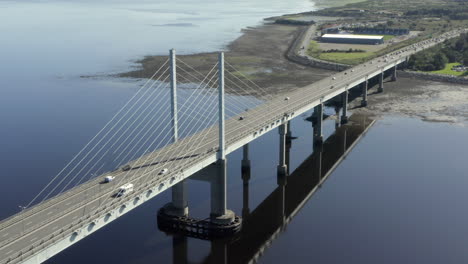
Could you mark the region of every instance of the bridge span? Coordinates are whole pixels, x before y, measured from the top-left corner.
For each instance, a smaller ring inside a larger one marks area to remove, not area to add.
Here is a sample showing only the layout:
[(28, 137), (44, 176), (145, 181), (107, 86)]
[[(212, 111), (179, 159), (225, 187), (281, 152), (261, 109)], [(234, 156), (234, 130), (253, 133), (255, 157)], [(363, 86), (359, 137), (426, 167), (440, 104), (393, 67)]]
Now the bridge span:
[[(248, 156), (248, 143), (279, 127), (280, 149), (278, 168), (278, 175), (287, 175), (286, 152), (286, 138), (289, 121), (314, 108), (314, 145), (319, 146), (323, 143), (322, 128), (324, 103), (334, 98), (341, 98), (343, 107), (341, 120), (344, 124), (347, 120), (348, 93), (352, 89), (362, 89), (362, 106), (367, 105), (367, 95), (369, 79), (378, 79), (380, 92), (384, 89), (385, 73), (389, 73), (395, 81), (397, 77), (397, 66), (405, 62), (413, 54), (461, 34), (467, 30), (457, 30), (404, 48), (354, 67), (283, 95), (274, 96), (269, 100), (254, 108), (236, 115), (224, 121), (224, 71), (223, 56), (220, 56), (219, 71), (219, 124), (210, 127), (184, 138), (177, 138), (177, 118), (172, 124), (177, 141), (128, 163), (125, 167), (102, 175), (25, 210), (0, 222), (0, 264), (13, 263), (41, 263), (169, 188), (173, 187), (173, 200), (165, 209), (168, 215), (180, 218), (187, 217), (188, 213), (185, 180), (203, 169), (215, 163), (218, 174), (211, 179), (211, 217), (210, 222), (215, 228), (233, 224), (234, 228), (242, 222), (233, 212), (227, 209), (226, 190), (226, 155), (244, 146), (244, 156)], [(125, 183), (133, 183), (133, 192), (117, 198), (116, 191)], [(106, 184), (101, 184), (105, 176), (112, 176), (116, 179)], [(177, 109), (172, 103), (172, 115), (177, 117)], [(172, 101), (176, 100), (175, 83), (173, 88)], [(161, 172), (167, 167), (168, 172)]]

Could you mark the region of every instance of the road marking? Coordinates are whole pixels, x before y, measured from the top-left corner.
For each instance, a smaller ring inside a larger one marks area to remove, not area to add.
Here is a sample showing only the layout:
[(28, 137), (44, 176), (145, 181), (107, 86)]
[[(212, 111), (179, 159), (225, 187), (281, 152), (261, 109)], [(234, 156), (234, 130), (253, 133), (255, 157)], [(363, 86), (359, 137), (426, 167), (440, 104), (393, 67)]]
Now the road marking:
[(29, 241), (33, 242), (37, 240), (39, 238), (37, 237), (34, 238)]
[(73, 220), (79, 217), (77, 216), (75, 216), (71, 219)]
[(13, 250), (9, 250), (11, 251), (6, 252), (6, 256), (7, 255), (13, 252)]
[(46, 214), (49, 215), (55, 212), (53, 211), (51, 211)]
[(69, 202), (65, 204), (67, 206), (71, 204), (71, 202)]
[(1, 236), (4, 237), (10, 234), (8, 233), (4, 234)]

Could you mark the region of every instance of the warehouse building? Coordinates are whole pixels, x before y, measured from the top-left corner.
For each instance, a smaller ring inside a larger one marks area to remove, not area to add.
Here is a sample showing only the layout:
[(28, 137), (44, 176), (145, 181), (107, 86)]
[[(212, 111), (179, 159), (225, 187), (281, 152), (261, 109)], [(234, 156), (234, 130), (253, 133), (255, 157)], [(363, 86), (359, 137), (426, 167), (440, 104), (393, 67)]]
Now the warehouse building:
[(330, 43), (336, 43), (357, 44), (367, 44), (372, 45), (383, 44), (384, 42), (384, 37), (382, 36), (357, 35), (344, 34), (326, 34), (321, 37), (321, 41), (323, 42)]

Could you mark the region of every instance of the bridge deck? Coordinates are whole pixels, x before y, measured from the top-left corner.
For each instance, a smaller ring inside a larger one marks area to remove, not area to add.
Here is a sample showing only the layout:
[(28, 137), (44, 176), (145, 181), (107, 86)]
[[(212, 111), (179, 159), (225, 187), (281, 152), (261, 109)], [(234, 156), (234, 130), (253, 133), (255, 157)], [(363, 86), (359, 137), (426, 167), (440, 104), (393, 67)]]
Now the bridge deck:
[[(153, 152), (129, 164), (136, 169), (126, 171), (119, 170), (105, 174), (0, 222), (0, 263), (14, 263), (37, 253), (42, 248), (53, 245), (59, 237), (65, 237), (84, 225), (92, 222), (95, 218), (131, 202), (138, 203), (138, 199), (144, 200), (157, 194), (215, 161), (218, 141), (217, 125)], [(231, 152), (291, 119), (361, 83), (406, 60), (409, 55), (460, 34), (462, 31), (448, 33), (444, 36), (393, 53), (386, 57), (381, 57), (320, 81), (288, 93), (289, 100), (285, 100), (285, 96), (279, 96), (255, 108), (243, 113), (244, 120), (240, 120), (236, 117), (226, 121), (226, 154)], [(117, 188), (127, 182), (134, 183), (134, 192), (122, 197), (113, 197)], [(116, 176), (115, 181), (105, 184), (101, 183), (106, 175)], [(157, 173), (163, 168), (169, 168), (169, 173), (162, 175)], [(24, 252), (19, 258), (20, 252)]]

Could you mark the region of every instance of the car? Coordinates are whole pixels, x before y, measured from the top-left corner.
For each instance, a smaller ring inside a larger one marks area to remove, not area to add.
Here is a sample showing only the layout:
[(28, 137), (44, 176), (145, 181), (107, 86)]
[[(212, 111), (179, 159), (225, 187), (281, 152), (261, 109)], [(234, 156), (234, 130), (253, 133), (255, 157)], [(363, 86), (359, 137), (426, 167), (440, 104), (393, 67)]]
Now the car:
[(112, 182), (115, 178), (115, 176), (107, 176), (104, 178), (104, 182), (107, 183)]
[(126, 165), (122, 167), (122, 171), (128, 171), (132, 168), (131, 167), (130, 165)]
[(336, 80), (336, 77), (332, 77), (332, 80)]
[(161, 170), (159, 174), (159, 175), (163, 175), (168, 173), (168, 170), (169, 169), (165, 168)]
[(123, 196), (133, 191), (133, 189), (134, 185), (132, 183), (128, 183), (120, 187), (119, 188), (117, 193), (116, 196), (119, 197)]
[(287, 97), (284, 97), (286, 98), (283, 100), (287, 101), (291, 98)]
[(245, 119), (245, 117), (244, 116), (240, 116), (239, 119), (240, 121)]

